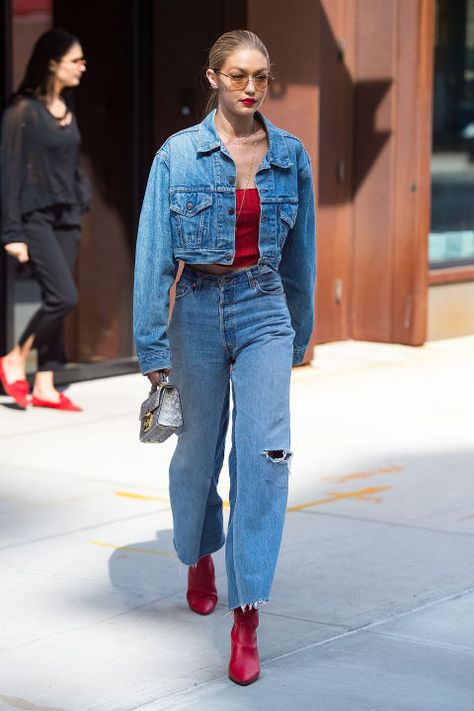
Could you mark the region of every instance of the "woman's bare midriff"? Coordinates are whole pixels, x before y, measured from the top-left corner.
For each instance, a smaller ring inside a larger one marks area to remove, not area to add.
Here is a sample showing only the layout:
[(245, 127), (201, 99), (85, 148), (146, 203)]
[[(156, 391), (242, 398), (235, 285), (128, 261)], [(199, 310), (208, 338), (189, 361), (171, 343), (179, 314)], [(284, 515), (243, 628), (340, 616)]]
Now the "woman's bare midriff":
[(199, 271), (215, 275), (220, 275), (228, 273), (244, 271), (251, 269), (258, 265), (256, 264), (240, 268), (236, 268), (228, 267), (223, 265), (215, 264), (187, 264), (187, 266), (198, 271)]

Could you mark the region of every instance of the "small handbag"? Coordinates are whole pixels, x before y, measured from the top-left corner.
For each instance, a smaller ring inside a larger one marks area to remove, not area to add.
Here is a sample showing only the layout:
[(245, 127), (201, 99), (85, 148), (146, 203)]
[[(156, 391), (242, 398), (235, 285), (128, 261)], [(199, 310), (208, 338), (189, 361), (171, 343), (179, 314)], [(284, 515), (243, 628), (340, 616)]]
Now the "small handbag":
[(183, 426), (183, 419), (181, 403), (179, 392), (177, 387), (168, 383), (167, 380), (163, 380), (158, 386), (153, 385), (148, 397), (141, 405), (139, 418), (140, 422), (139, 438), (141, 442), (147, 443), (154, 442), (163, 442), (179, 428)]

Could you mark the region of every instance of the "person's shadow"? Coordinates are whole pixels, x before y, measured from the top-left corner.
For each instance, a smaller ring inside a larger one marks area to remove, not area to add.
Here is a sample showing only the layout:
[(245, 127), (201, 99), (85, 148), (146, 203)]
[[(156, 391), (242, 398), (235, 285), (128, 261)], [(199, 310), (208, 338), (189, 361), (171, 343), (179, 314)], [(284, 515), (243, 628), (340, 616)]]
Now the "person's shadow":
[(11, 401), (2, 401), (4, 400), (0, 401), (0, 406), (6, 409), (11, 410), (15, 410), (23, 412), (26, 410), (22, 407)]
[[(134, 608), (142, 605), (155, 604), (167, 599), (166, 608), (169, 613), (171, 607), (183, 611), (188, 610), (185, 600), (185, 592), (187, 584), (187, 567), (180, 563), (173, 546), (173, 530), (157, 530), (156, 540), (133, 542), (115, 550), (109, 558), (109, 575), (112, 586), (118, 591), (123, 602), (127, 608)], [(225, 574), (223, 550), (213, 556), (216, 568), (216, 574), (222, 594), (219, 599), (218, 610), (222, 615), (226, 615), (226, 599), (224, 594)]]
[[(218, 665), (219, 673), (225, 674), (228, 653), (231, 618), (228, 614), (224, 590), (225, 580), (223, 551), (214, 556), (219, 592), (222, 596), (213, 615), (203, 616), (196, 614), (189, 609), (185, 595), (187, 584), (187, 567), (180, 562), (174, 550), (172, 530), (159, 530), (156, 534), (156, 540), (133, 542), (115, 550), (109, 558), (109, 573), (111, 583), (126, 609), (141, 620), (146, 619), (151, 627), (157, 629), (158, 640), (165, 644), (167, 633), (174, 636), (169, 641), (168, 654), (178, 660), (183, 656), (182, 644), (194, 644), (193, 639), (205, 645), (212, 660), (209, 667), (215, 672), (214, 666)], [(199, 660), (193, 662), (200, 666)]]
[(112, 585), (118, 590), (127, 606), (135, 607), (138, 599), (153, 601), (173, 596), (180, 591), (184, 584), (184, 580), (179, 573), (179, 562), (174, 550), (172, 530), (158, 530), (156, 540), (134, 542), (121, 547), (114, 551), (109, 560), (109, 574)]

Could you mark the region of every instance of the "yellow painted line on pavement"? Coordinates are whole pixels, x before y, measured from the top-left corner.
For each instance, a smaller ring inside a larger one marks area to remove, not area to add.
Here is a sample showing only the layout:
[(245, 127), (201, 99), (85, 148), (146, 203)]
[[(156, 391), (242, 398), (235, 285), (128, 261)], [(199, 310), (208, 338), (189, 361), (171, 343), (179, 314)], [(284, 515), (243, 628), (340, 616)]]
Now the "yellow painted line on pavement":
[(62, 708), (40, 705), (38, 705), (26, 699), (19, 697), (0, 695), (0, 700), (8, 704), (10, 708), (14, 708), (19, 709), (23, 711), (66, 711)]
[(169, 499), (152, 496), (144, 495), (131, 492), (121, 491), (116, 491), (115, 494), (117, 496), (135, 499), (147, 501), (157, 501), (169, 504)]
[(391, 467), (383, 467), (373, 470), (365, 472), (359, 472), (343, 475), (333, 475), (321, 477), (321, 480), (334, 482), (338, 483), (342, 483), (356, 479), (361, 479), (368, 478), (382, 474), (401, 472), (403, 468), (399, 466), (393, 466)]
[[(138, 500), (149, 501), (158, 501), (169, 504), (170, 502), (168, 498), (163, 498), (139, 494), (131, 492), (117, 491), (114, 495), (129, 498)], [(223, 509), (230, 509), (230, 503), (227, 501), (223, 501)]]
[(89, 540), (88, 543), (94, 545), (101, 547), (129, 552), (135, 552), (148, 554), (155, 555), (163, 557), (175, 557), (176, 553), (168, 551), (163, 551), (155, 550), (147, 548), (143, 548), (135, 546), (117, 546), (117, 545), (101, 541), (93, 540)]
[(386, 486), (382, 487), (371, 487), (350, 492), (329, 492), (327, 497), (316, 501), (310, 502), (287, 508), (287, 512), (292, 512), (301, 510), (310, 507), (326, 504), (344, 499), (353, 498), (360, 500), (369, 500), (378, 503), (383, 500), (380, 496), (373, 496), (383, 491), (391, 490), (392, 486)]
[[(288, 513), (341, 500), (350, 498), (358, 500), (369, 501), (376, 503), (380, 503), (384, 499), (376, 494), (392, 489), (391, 485), (379, 487), (370, 487), (349, 492), (329, 492), (325, 498), (310, 502), (300, 504), (300, 505), (289, 507), (285, 510)], [(156, 500), (169, 504), (169, 499), (141, 495), (130, 492), (116, 492), (116, 495), (127, 497), (140, 500)], [(383, 473), (390, 471), (398, 471), (402, 468), (395, 467), (376, 471)], [(227, 510), (231, 508), (229, 501), (223, 501), (223, 508)], [(348, 479), (356, 475), (347, 475)], [(151, 552), (145, 550), (141, 552)]]

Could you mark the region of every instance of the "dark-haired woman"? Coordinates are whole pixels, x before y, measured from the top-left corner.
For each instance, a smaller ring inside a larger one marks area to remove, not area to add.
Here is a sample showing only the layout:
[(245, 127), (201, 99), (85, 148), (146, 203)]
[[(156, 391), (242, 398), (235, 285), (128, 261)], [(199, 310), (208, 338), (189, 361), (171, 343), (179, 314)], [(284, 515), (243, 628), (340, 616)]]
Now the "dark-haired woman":
[[(78, 85), (85, 70), (85, 62), (78, 38), (58, 29), (53, 29), (43, 34), (36, 42), (21, 85), (11, 99), (3, 117), (1, 147), (1, 240), (7, 253), (22, 263), (29, 262), (33, 273), (41, 288), (43, 302), (26, 327), (16, 346), (0, 360), (0, 378), (4, 390), (24, 409), (28, 405), (73, 411), (82, 409), (54, 388), (54, 372), (65, 364), (63, 328), (64, 318), (77, 304), (77, 293), (72, 274), (79, 244), (81, 215), (88, 206), (88, 185), (78, 166), (80, 136), (76, 120), (66, 97), (67, 91)], [(25, 374), (28, 355), (33, 347), (37, 349), (38, 364), (31, 400)]]
[[(171, 380), (179, 387), (183, 406), (184, 425), (170, 467), (170, 492), (174, 529), (174, 543), (180, 560), (189, 566), (187, 600), (193, 612), (208, 614), (216, 608), (217, 596), (211, 554), (223, 546), (222, 501), (217, 490), (229, 418), (230, 386), (233, 404), (232, 448), (229, 460), (230, 486), (230, 515), (226, 543), (228, 605), (234, 616), (228, 676), (238, 684), (249, 684), (260, 676), (256, 634), (259, 606), (268, 600), (278, 557), (286, 508), (290, 457), (289, 392), (291, 366), (302, 362), (312, 330), (315, 269), (315, 226), (311, 164), (302, 142), (286, 131), (276, 127), (259, 112), (270, 80), (270, 60), (263, 42), (250, 31), (235, 31), (222, 35), (211, 48), (207, 76), (212, 91), (209, 114), (201, 123), (171, 136), (158, 152), (151, 171), (142, 209), (137, 246), (135, 293), (135, 335), (141, 370), (156, 385), (163, 374), (171, 373)], [(168, 326), (169, 291), (177, 274), (178, 259), (186, 264), (177, 288), (172, 320)]]

